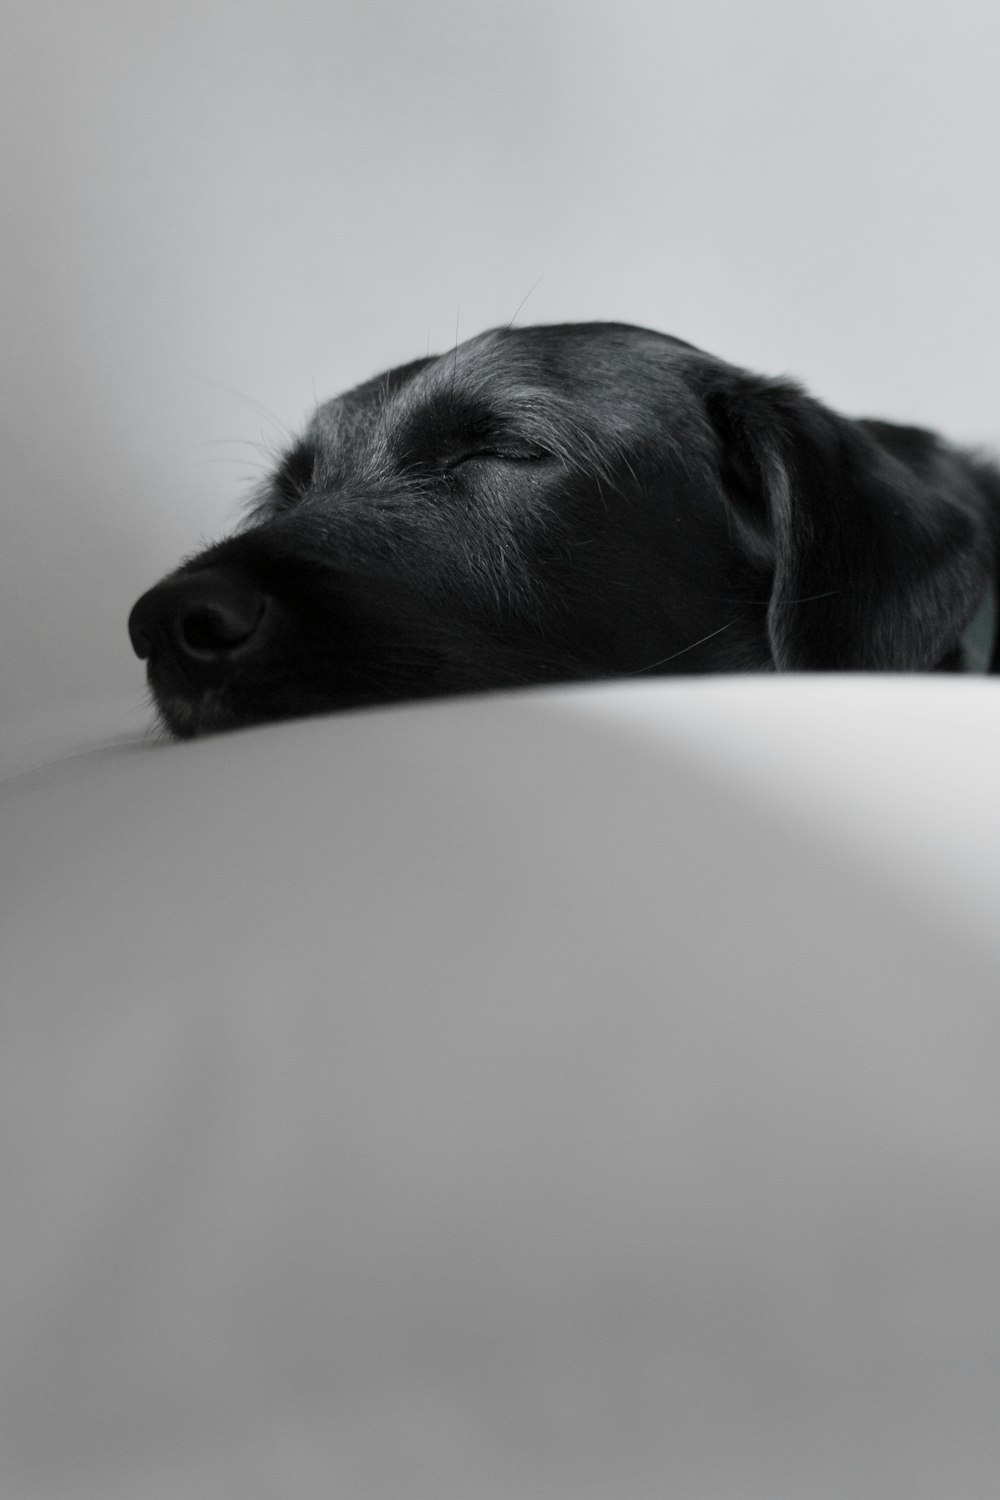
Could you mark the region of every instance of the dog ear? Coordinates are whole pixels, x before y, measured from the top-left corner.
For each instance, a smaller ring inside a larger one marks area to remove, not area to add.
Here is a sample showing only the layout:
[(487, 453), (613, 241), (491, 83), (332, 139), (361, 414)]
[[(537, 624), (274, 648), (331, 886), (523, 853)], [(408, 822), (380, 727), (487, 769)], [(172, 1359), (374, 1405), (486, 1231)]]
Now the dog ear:
[(739, 537), (757, 564), (769, 561), (774, 577), (767, 620), (772, 654), (778, 670), (926, 670), (938, 666), (953, 651), (986, 586), (988, 574), (983, 502), (971, 480), (962, 478), (961, 461), (929, 434), (914, 433), (924, 446), (923, 461), (913, 464), (878, 440), (879, 423), (869, 425), (839, 417), (790, 383), (761, 379), (735, 371), (720, 374), (705, 399), (719, 444), (719, 468)]

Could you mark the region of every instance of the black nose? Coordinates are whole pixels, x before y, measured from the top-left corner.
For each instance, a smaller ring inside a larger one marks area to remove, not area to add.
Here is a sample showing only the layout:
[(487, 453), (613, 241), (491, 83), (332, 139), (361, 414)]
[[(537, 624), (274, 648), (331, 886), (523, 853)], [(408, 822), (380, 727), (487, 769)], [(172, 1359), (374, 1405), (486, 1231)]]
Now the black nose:
[(260, 641), (262, 625), (268, 613), (269, 598), (246, 579), (221, 569), (206, 569), (167, 578), (143, 595), (131, 610), (128, 625), (132, 645), (139, 658), (155, 660), (167, 653), (186, 669), (223, 664), (227, 659), (251, 650)]

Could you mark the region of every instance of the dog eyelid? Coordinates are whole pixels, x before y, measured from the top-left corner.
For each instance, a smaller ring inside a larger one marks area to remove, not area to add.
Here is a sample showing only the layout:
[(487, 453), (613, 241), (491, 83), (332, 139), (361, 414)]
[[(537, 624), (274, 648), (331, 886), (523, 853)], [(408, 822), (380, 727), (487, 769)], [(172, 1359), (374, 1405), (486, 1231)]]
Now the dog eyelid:
[(449, 472), (471, 462), (480, 461), (497, 461), (524, 464), (542, 462), (548, 455), (540, 450), (533, 450), (495, 447), (497, 448), (481, 448), (460, 454), (450, 459), (442, 465), (445, 472)]

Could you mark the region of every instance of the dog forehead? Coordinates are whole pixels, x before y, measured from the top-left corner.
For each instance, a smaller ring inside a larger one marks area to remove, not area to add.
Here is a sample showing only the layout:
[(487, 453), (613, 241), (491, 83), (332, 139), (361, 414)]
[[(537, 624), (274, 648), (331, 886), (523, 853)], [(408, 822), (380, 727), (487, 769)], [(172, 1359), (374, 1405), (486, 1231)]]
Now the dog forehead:
[(691, 402), (689, 369), (707, 358), (697, 348), (665, 334), (623, 324), (562, 324), (486, 330), (445, 352), (389, 369), (319, 406), (304, 436), (318, 453), (352, 469), (382, 459), (394, 434), (432, 412), (458, 414), (475, 408), (516, 416), (519, 412), (557, 416), (571, 402), (578, 416), (613, 416), (617, 426), (667, 398), (677, 418)]
[(691, 375), (711, 358), (682, 341), (631, 325), (590, 323), (530, 326), (522, 329), (497, 328), (475, 337), (422, 368), (398, 391), (397, 404), (401, 410), (419, 409), (423, 402), (467, 401), (516, 416), (519, 408), (555, 418), (569, 417), (572, 422), (593, 420), (598, 426), (640, 423), (668, 405), (679, 416), (699, 405)]
[(537, 393), (545, 384), (542, 363), (520, 340), (505, 340), (502, 330), (492, 330), (469, 339), (444, 355), (430, 356), (387, 370), (319, 406), (306, 430), (305, 441), (321, 455), (337, 455), (338, 462), (353, 466), (382, 456), (394, 432), (432, 410), (478, 403), (496, 408), (516, 406), (529, 387)]
[(501, 397), (517, 383), (578, 396), (594, 393), (624, 392), (654, 372), (659, 380), (705, 358), (700, 351), (672, 337), (631, 325), (602, 323), (581, 323), (496, 328), (483, 332), (430, 361), (411, 367), (414, 377), (399, 389), (402, 396), (449, 391), (457, 387)]
[(411, 379), (417, 371), (434, 362), (434, 357), (427, 357), (380, 373), (343, 393), (320, 404), (316, 409), (305, 431), (304, 440), (319, 450), (358, 444), (373, 433), (384, 421), (386, 409), (394, 393)]

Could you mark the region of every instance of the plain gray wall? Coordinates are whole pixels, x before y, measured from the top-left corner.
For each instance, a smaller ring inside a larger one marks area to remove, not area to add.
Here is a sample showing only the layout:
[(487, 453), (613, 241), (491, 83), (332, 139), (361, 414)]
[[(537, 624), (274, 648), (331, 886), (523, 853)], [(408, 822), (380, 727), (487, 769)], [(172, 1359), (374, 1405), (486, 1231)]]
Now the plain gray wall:
[(655, 325), (762, 371), (793, 373), (842, 410), (916, 419), (986, 443), (1000, 435), (997, 398), (1000, 88), (1000, 14), (992, 1), (615, 0), (428, 0), (6, 0), (3, 12), (3, 533), (0, 582), (0, 731), (82, 714), (94, 723), (143, 722), (142, 671), (129, 652), (124, 623), (132, 599), (170, 565), (231, 523), (251, 482), (319, 396), (512, 316), (525, 298), (520, 321), (609, 318)]

